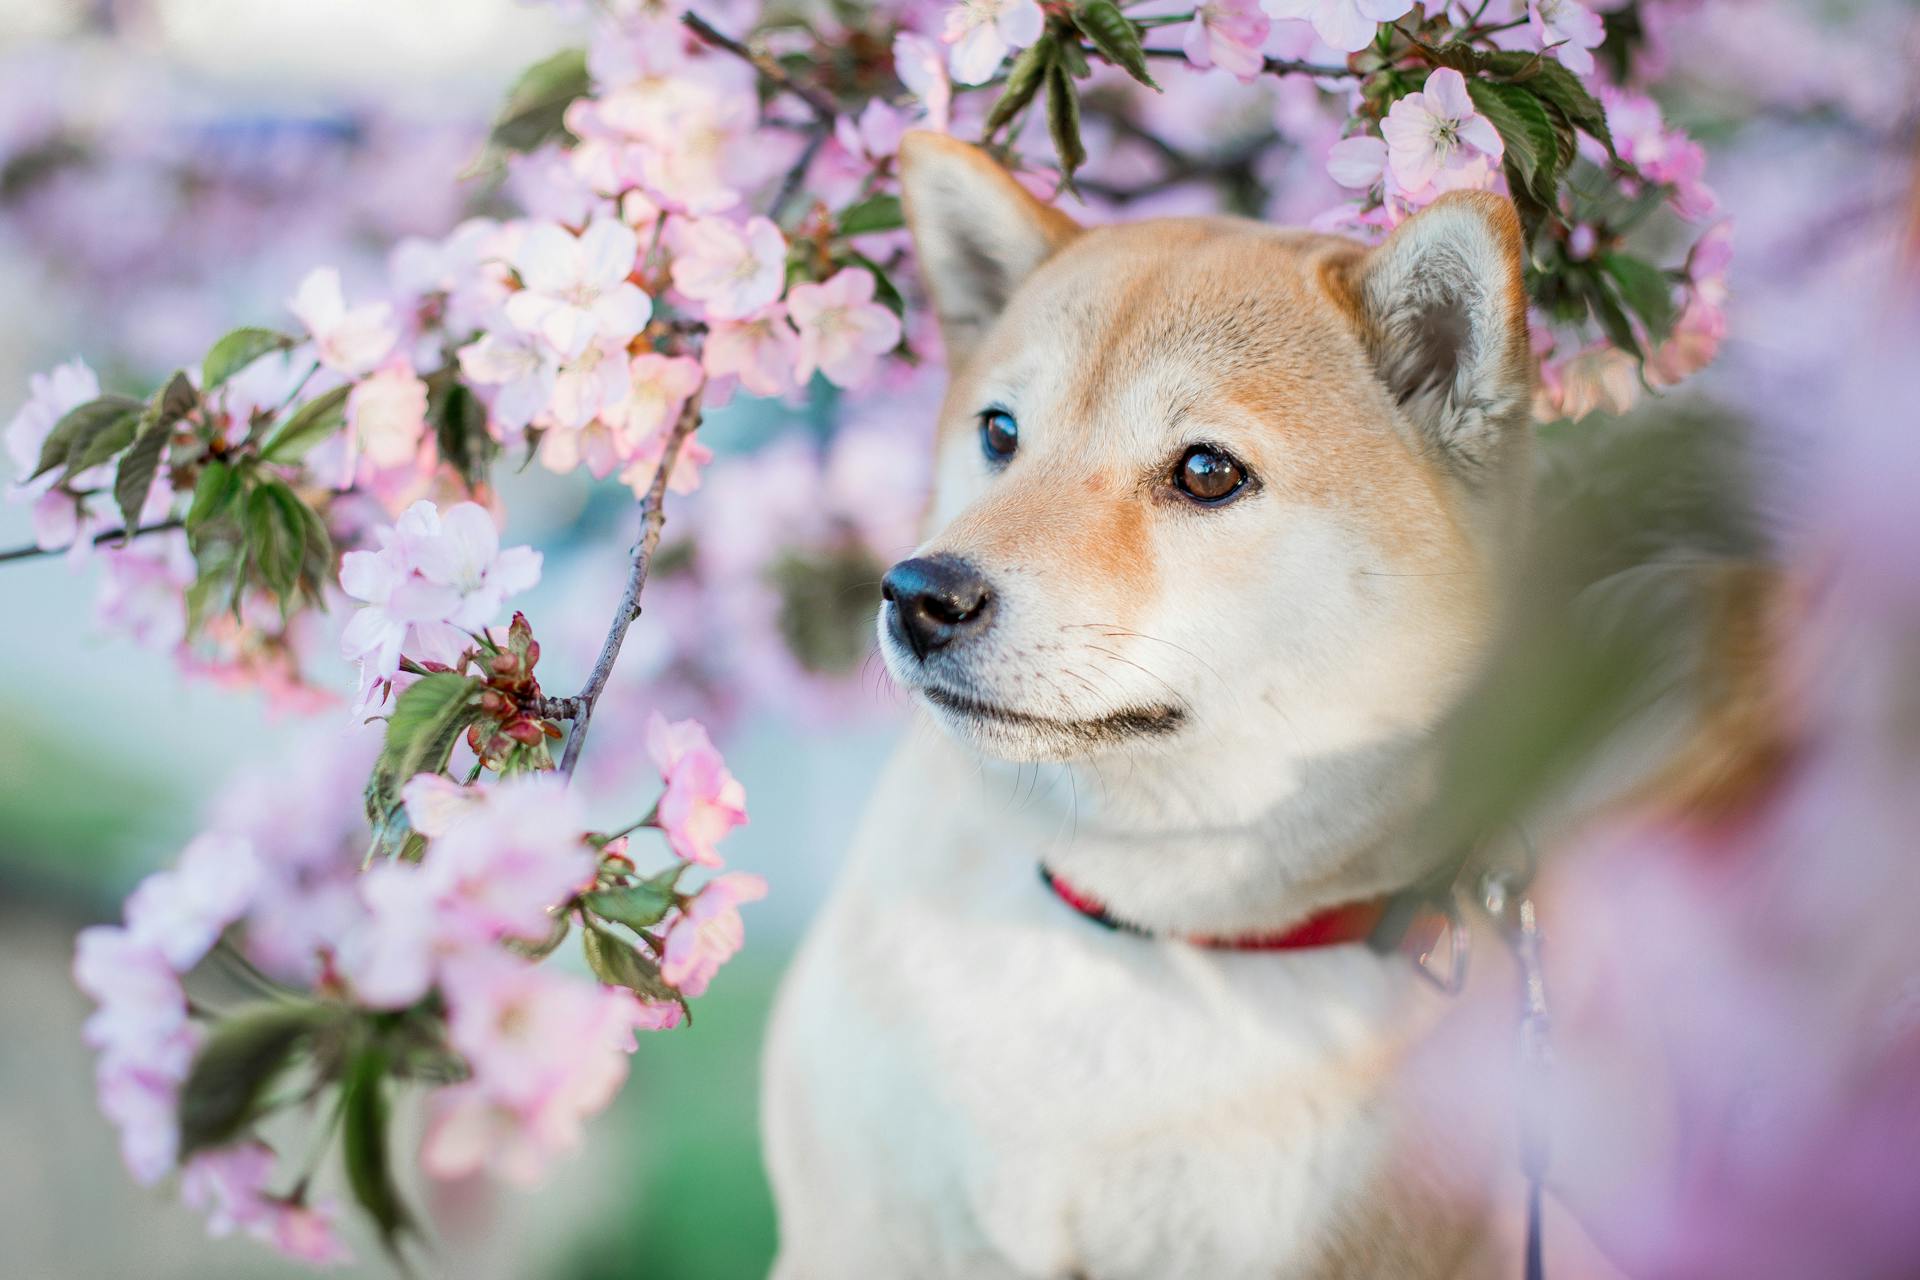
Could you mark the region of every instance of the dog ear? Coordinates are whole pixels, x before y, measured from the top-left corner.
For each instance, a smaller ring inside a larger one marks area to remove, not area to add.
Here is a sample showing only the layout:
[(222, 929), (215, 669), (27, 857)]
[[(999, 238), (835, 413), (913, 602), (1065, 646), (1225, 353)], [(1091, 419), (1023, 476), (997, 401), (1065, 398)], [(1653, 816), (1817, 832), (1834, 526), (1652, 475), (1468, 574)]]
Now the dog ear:
[(1377, 372), (1427, 442), (1466, 475), (1493, 468), (1513, 436), (1526, 430), (1533, 375), (1523, 279), (1523, 236), (1511, 201), (1484, 191), (1446, 194), (1397, 228), (1382, 245), (1356, 259), (1349, 286)]
[(906, 135), (900, 148), (900, 171), (905, 210), (923, 276), (932, 297), (951, 364), (960, 365), (1022, 280), (1081, 229), (1069, 216), (1035, 198), (983, 150), (940, 134), (917, 130)]

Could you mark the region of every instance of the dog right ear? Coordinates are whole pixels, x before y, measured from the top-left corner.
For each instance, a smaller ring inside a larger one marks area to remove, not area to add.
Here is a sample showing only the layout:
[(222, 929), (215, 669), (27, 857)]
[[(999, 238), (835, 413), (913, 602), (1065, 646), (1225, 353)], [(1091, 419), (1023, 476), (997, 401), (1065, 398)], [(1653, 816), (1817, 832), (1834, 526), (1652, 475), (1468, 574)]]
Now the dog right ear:
[(1081, 229), (1069, 216), (1037, 199), (981, 149), (934, 132), (908, 132), (900, 148), (900, 173), (906, 218), (952, 366), (962, 364), (1022, 280)]

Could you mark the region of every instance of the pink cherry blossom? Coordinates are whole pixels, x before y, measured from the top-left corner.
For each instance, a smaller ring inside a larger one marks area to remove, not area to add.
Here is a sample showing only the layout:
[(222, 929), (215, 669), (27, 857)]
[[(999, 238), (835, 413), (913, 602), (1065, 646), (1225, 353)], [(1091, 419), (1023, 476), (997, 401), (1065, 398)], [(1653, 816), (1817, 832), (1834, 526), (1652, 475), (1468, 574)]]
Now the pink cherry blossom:
[(454, 826), (432, 843), (422, 865), (437, 894), (443, 919), (491, 937), (543, 937), (550, 923), (548, 909), (562, 903), (592, 879), (598, 857), (584, 841), (585, 822), (578, 797), (560, 776), (549, 774), (511, 776), (485, 791), (484, 812)]
[[(639, 442), (619, 478), (639, 496), (644, 495), (651, 487), (672, 428), (668, 425), (657, 429)], [(673, 492), (687, 495), (700, 487), (701, 469), (714, 459), (713, 451), (696, 438), (690, 437), (683, 441), (675, 460), (674, 468), (668, 479), (668, 488)]]
[(787, 244), (778, 227), (765, 217), (755, 217), (742, 226), (717, 218), (674, 220), (667, 235), (674, 255), (670, 271), (675, 289), (703, 305), (714, 320), (741, 320), (763, 310), (778, 298), (785, 280)]
[(1380, 23), (1396, 21), (1412, 9), (1412, 0), (1261, 0), (1262, 6), (1272, 18), (1308, 21), (1322, 40), (1333, 49), (1343, 52), (1355, 52), (1365, 48), (1374, 38)]
[(905, 130), (905, 124), (900, 112), (882, 99), (871, 99), (858, 116), (842, 115), (834, 120), (834, 138), (850, 155), (861, 157), (870, 164), (878, 165), (892, 158), (896, 153)]
[(413, 463), (426, 428), (427, 386), (414, 373), (410, 363), (404, 362), (384, 368), (355, 384), (348, 396), (346, 414), (353, 444), (375, 468), (395, 468)]
[(1045, 20), (1040, 5), (1033, 0), (961, 0), (947, 8), (942, 41), (950, 46), (950, 69), (954, 81), (970, 86), (990, 79), (1010, 51), (1028, 47), (1041, 37)]
[(137, 642), (160, 651), (175, 648), (185, 639), (187, 618), (185, 594), (196, 578), (195, 563), (182, 531), (139, 538), (126, 545), (111, 545), (98, 552), (103, 575), (95, 612), (102, 625), (122, 631)]
[(449, 1010), (448, 1035), (450, 1043), (462, 1054), (475, 1078), (484, 1081), (490, 1093), (520, 1104), (532, 1103), (565, 1076), (583, 1038), (592, 1040), (607, 996), (622, 996), (552, 968), (535, 964), (500, 949), (470, 951), (447, 964), (439, 985)]
[(459, 351), (460, 368), (474, 383), (498, 388), (492, 401), (493, 419), (497, 425), (517, 435), (553, 402), (559, 371), (559, 355), (540, 337), (505, 326), (489, 330)]
[(1475, 110), (1460, 72), (1442, 67), (1430, 73), (1423, 91), (1407, 95), (1395, 103), (1380, 128), (1388, 146), (1388, 166), (1405, 191), (1416, 193), (1427, 191), (1441, 175), (1467, 169), (1477, 159), (1499, 160), (1504, 146), (1494, 126)]
[(669, 922), (661, 968), (662, 977), (689, 997), (703, 994), (718, 969), (739, 950), (744, 941), (744, 927), (737, 906), (765, 897), (767, 883), (759, 876), (742, 872), (731, 872), (716, 877), (701, 888), (683, 912)]
[(134, 941), (153, 946), (178, 971), (184, 972), (206, 955), (225, 928), (244, 914), (260, 878), (260, 864), (249, 840), (211, 831), (190, 842), (173, 868), (150, 875), (127, 900), (125, 911), (129, 931)]
[(430, 838), (444, 835), (459, 822), (484, 812), (486, 794), (476, 787), (464, 786), (440, 774), (421, 773), (408, 780), (402, 789), (402, 797), (410, 825), (421, 834)]
[(277, 1204), (271, 1217), (253, 1233), (284, 1256), (310, 1266), (323, 1268), (344, 1264), (352, 1260), (352, 1254), (339, 1237), (336, 1224), (338, 1209), (330, 1200), (305, 1204)]
[[(46, 551), (72, 545), (80, 532), (80, 506), (70, 494), (54, 489), (56, 471), (30, 481), (45, 441), (57, 423), (69, 411), (101, 396), (97, 375), (82, 361), (76, 358), (30, 378), (28, 400), (10, 420), (3, 435), (15, 477), (6, 494), (10, 502), (32, 502), (35, 544)], [(73, 477), (83, 485), (91, 485), (97, 476)]]
[(314, 341), (317, 360), (325, 367), (345, 377), (354, 379), (376, 368), (392, 350), (400, 335), (388, 303), (370, 303), (349, 309), (344, 301), (340, 273), (335, 268), (317, 268), (304, 277), (288, 307), (306, 328)]
[(952, 94), (945, 61), (934, 43), (919, 35), (904, 31), (895, 36), (892, 49), (895, 71), (903, 85), (919, 100), (925, 112), (924, 127), (940, 133), (949, 129)]
[(1673, 186), (1672, 207), (1685, 218), (1700, 219), (1712, 215), (1718, 200), (1704, 181), (1705, 151), (1683, 132), (1667, 125), (1656, 102), (1641, 94), (1604, 86), (1599, 90), (1619, 157), (1636, 166), (1649, 181)]
[(1605, 37), (1604, 25), (1599, 15), (1575, 0), (1529, 0), (1527, 7), (1528, 26), (1542, 48), (1552, 49), (1559, 60), (1572, 71), (1584, 76), (1592, 73), (1595, 64), (1591, 51), (1601, 45)]
[(703, 726), (691, 719), (670, 723), (656, 711), (647, 722), (646, 747), (668, 786), (658, 805), (658, 820), (674, 851), (683, 858), (709, 867), (722, 865), (714, 845), (731, 829), (746, 822), (744, 788), (727, 769)]
[(669, 1020), (622, 988), (606, 988), (496, 952), (468, 955), (447, 969), (451, 1037), (470, 1063), (473, 1078), (433, 1097), (421, 1163), (435, 1177), (461, 1177), (486, 1167), (515, 1183), (538, 1181), (551, 1157), (580, 1143), (582, 1119), (604, 1109), (625, 1077), (636, 1028), (667, 1024)]
[(187, 1020), (187, 999), (174, 968), (156, 944), (118, 926), (99, 926), (82, 931), (77, 940), (74, 973), (76, 984), (99, 1004), (83, 1028), (86, 1042), (100, 1053), (95, 1076), (100, 1107), (119, 1131), (123, 1159), (135, 1180), (149, 1186), (172, 1170), (178, 1143), (176, 1112), (179, 1088), (186, 1076), (199, 1033)]
[(443, 513), (424, 500), (411, 507), (396, 527), (394, 544), (408, 573), (393, 589), (386, 606), (409, 623), (443, 623), (465, 631), (479, 630), (496, 619), (507, 597), (532, 588), (538, 582), (542, 555), (526, 546), (502, 549), (493, 515), (475, 502), (458, 503)]
[(642, 438), (669, 427), (678, 419), (687, 400), (704, 382), (705, 374), (699, 362), (689, 357), (646, 353), (634, 358), (630, 364), (629, 393), (623, 409), (625, 427), (633, 437)]
[(1327, 169), (1330, 176), (1343, 187), (1365, 191), (1379, 184), (1386, 172), (1387, 150), (1385, 141), (1372, 135), (1361, 134), (1341, 140), (1332, 147), (1328, 155)]
[(508, 319), (522, 330), (539, 333), (563, 358), (577, 357), (596, 339), (625, 345), (646, 325), (651, 313), (651, 299), (629, 280), (640, 249), (634, 229), (613, 218), (595, 218), (578, 237), (556, 223), (540, 222), (529, 227), (509, 258), (525, 287), (508, 298), (505, 308)]
[(601, 338), (591, 341), (560, 365), (556, 373), (548, 415), (553, 426), (565, 430), (578, 430), (585, 427), (604, 412), (615, 409), (625, 396), (627, 387), (627, 345), (625, 341)]
[(880, 357), (897, 346), (902, 333), (899, 318), (889, 309), (872, 301), (876, 285), (871, 271), (849, 266), (820, 284), (797, 284), (789, 290), (787, 308), (799, 335), (795, 374), (802, 385), (817, 371), (841, 388), (857, 386), (869, 379)]
[(1185, 28), (1183, 48), (1192, 64), (1203, 69), (1218, 66), (1244, 81), (1252, 81), (1264, 68), (1263, 46), (1270, 29), (1269, 17), (1260, 9), (1259, 0), (1208, 0), (1195, 10), (1194, 18)]
[(180, 1189), (182, 1202), (206, 1215), (208, 1234), (218, 1239), (272, 1220), (273, 1208), (267, 1197), (267, 1188), (273, 1174), (275, 1160), (272, 1151), (259, 1141), (244, 1141), (222, 1148), (202, 1152), (187, 1161), (182, 1171)]
[(292, 1259), (315, 1266), (337, 1265), (351, 1260), (351, 1255), (337, 1235), (337, 1208), (330, 1202), (294, 1203), (270, 1190), (275, 1174), (275, 1154), (259, 1141), (246, 1141), (200, 1153), (187, 1162), (181, 1174), (181, 1198), (187, 1205), (206, 1214), (208, 1234), (220, 1238), (242, 1230)]
[(718, 322), (713, 325), (702, 353), (703, 364), (711, 378), (737, 377), (747, 392), (759, 396), (779, 396), (795, 389), (794, 370), (798, 355), (798, 336), (788, 319), (785, 307), (776, 303), (751, 318), (736, 322)]

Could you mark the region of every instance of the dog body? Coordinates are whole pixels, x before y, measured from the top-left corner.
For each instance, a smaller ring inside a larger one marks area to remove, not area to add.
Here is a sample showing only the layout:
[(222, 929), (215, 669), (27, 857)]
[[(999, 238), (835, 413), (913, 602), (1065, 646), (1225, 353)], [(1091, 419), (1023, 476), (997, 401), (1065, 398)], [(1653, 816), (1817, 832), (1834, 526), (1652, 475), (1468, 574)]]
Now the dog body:
[[(889, 668), (944, 733), (921, 724), (888, 770), (841, 879), (785, 983), (768, 1048), (765, 1120), (786, 1280), (858, 1276), (1189, 1277), (1483, 1274), (1481, 1206), (1440, 1178), (1446, 1166), (1386, 1086), (1441, 1002), (1404, 960), (1351, 945), (1277, 954), (1198, 947), (1188, 940), (1283, 930), (1324, 909), (1419, 883), (1445, 857), (1412, 828), (1433, 779), (1431, 731), (1473, 677), (1495, 627), (1525, 479), (1529, 370), (1517, 222), (1504, 200), (1450, 196), (1376, 248), (1232, 219), (1167, 220), (1082, 231), (963, 145), (916, 134), (903, 153), (907, 206), (954, 370), (942, 416), (932, 538), (888, 577), (880, 638)], [(1046, 892), (1042, 866), (1154, 935), (1108, 932)]]

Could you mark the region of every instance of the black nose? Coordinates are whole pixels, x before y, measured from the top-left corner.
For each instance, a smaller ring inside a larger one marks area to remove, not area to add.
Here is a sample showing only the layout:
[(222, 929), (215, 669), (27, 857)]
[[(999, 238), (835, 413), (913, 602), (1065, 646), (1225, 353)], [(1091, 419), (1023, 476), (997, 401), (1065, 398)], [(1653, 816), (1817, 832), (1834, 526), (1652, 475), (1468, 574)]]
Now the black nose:
[(981, 631), (991, 614), (993, 600), (987, 579), (969, 563), (956, 557), (945, 555), (905, 560), (889, 570), (882, 580), (882, 596), (894, 606), (887, 616), (892, 634), (921, 659), (970, 632)]

